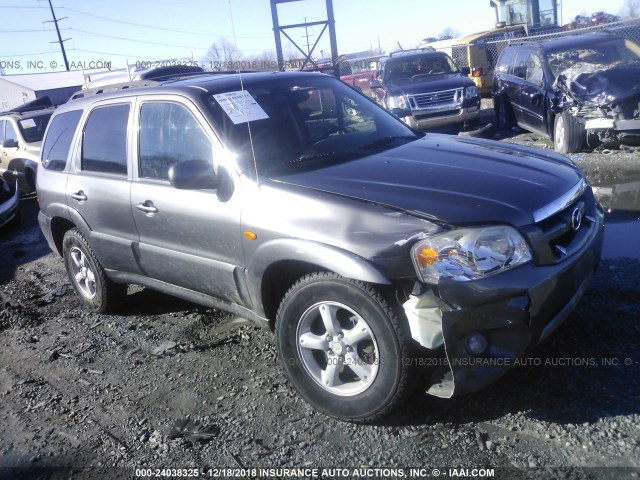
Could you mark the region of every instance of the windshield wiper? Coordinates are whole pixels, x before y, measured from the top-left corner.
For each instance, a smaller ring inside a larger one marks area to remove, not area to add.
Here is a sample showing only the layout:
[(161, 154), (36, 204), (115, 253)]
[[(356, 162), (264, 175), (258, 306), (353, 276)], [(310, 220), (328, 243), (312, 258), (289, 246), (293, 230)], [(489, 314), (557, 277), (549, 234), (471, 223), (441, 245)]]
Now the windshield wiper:
[(386, 136), (375, 140), (358, 148), (362, 150), (377, 149), (391, 144), (399, 140), (409, 140), (407, 141), (415, 140), (418, 138), (417, 136), (405, 135), (403, 136)]
[(302, 155), (296, 158), (289, 161), (288, 164), (296, 164), (314, 160), (321, 160), (325, 159), (330, 160), (339, 159), (343, 157), (344, 155), (338, 152), (324, 152), (326, 153), (321, 153), (309, 155)]

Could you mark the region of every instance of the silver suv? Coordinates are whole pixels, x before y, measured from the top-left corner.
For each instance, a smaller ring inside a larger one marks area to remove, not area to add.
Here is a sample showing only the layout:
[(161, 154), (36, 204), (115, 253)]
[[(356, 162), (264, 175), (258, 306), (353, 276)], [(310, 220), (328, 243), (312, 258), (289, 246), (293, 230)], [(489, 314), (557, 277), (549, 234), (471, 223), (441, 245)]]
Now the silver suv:
[(441, 397), (479, 390), (507, 371), (514, 361), (543, 340), (566, 318), (586, 290), (601, 253), (603, 214), (580, 170), (558, 155), (524, 147), (462, 137), (417, 133), (363, 95), (333, 77), (299, 72), (206, 76), (90, 96), (67, 103), (56, 111), (46, 132), (37, 182), (41, 228), (52, 249), (62, 254), (72, 284), (82, 302), (92, 311), (107, 312), (126, 296), (126, 284), (137, 284), (235, 313), (274, 330), (279, 357), (290, 382), (307, 401), (332, 416), (362, 422), (375, 420), (396, 408), (411, 388), (416, 358), (431, 358), (427, 391)]
[(11, 184), (15, 184), (17, 179), (21, 193), (30, 193), (35, 191), (35, 179), (39, 161), (41, 143), (47, 126), (53, 112), (53, 106), (43, 107), (47, 103), (51, 105), (47, 97), (45, 102), (38, 100), (7, 112), (0, 113), (0, 174)]

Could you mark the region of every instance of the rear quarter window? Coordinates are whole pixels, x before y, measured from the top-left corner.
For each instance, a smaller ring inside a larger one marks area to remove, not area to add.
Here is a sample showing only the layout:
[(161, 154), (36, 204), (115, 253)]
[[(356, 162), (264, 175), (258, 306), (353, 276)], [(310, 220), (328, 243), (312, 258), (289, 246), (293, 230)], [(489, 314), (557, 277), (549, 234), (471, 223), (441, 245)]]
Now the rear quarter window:
[(45, 138), (42, 153), (42, 165), (46, 170), (60, 171), (64, 171), (67, 160), (72, 140), (82, 114), (82, 110), (76, 110), (57, 115), (52, 120), (47, 134)]

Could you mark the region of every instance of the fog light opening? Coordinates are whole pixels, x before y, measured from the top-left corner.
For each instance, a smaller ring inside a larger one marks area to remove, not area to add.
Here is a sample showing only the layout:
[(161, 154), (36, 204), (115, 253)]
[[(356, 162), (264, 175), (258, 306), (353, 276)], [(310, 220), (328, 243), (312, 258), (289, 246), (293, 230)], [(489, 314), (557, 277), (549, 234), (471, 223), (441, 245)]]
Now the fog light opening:
[(477, 332), (473, 332), (468, 335), (466, 340), (465, 347), (467, 351), (470, 355), (477, 356), (481, 355), (487, 351), (489, 344), (488, 339), (481, 333)]

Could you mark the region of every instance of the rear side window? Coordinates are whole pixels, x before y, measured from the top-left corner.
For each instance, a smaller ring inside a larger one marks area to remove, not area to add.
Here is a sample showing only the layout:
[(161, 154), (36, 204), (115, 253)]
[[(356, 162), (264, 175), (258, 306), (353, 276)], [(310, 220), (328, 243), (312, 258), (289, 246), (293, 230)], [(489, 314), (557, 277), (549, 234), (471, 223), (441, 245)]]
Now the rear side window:
[(44, 141), (44, 145), (42, 151), (42, 165), (46, 170), (63, 171), (65, 167), (73, 137), (82, 114), (81, 109), (60, 114), (54, 117), (49, 128), (48, 133)]
[(81, 167), (82, 171), (123, 175), (127, 175), (127, 161), (126, 146), (129, 112), (130, 108), (129, 104), (121, 104), (96, 108), (91, 113), (85, 127), (82, 148)]

